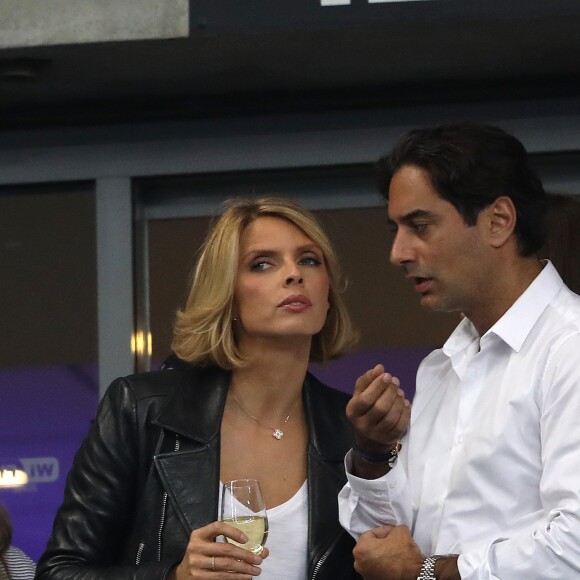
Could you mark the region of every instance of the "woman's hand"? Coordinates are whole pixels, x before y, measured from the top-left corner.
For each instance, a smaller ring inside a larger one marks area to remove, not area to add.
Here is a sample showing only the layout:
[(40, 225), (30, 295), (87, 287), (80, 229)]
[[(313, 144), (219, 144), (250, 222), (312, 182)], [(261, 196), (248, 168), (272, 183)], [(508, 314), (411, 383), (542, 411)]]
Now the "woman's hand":
[(230, 543), (215, 542), (215, 538), (222, 535), (240, 543), (245, 543), (248, 539), (245, 534), (233, 527), (218, 520), (208, 525), (193, 531), (190, 536), (188, 545), (182, 561), (175, 570), (174, 580), (204, 579), (213, 580), (247, 580), (248, 576), (258, 576), (261, 572), (259, 565), (268, 554), (267, 548), (258, 556), (247, 550)]

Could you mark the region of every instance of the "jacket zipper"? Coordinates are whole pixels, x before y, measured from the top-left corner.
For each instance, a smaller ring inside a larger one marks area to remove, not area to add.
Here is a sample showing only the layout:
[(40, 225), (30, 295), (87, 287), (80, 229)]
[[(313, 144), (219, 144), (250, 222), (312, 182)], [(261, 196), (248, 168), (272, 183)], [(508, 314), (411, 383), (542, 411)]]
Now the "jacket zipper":
[[(168, 493), (164, 491), (162, 502), (162, 509), (159, 528), (158, 533), (158, 543), (157, 558), (159, 562), (161, 561), (162, 551), (162, 534), (165, 522), (166, 514), (166, 509), (168, 497)], [(174, 451), (175, 452), (179, 451), (180, 447), (180, 441), (178, 436), (176, 436)]]
[(142, 553), (144, 549), (145, 545), (143, 542), (141, 542), (138, 547), (135, 563), (138, 567), (139, 566), (141, 562)]
[(315, 580), (315, 579), (323, 566), (325, 562), (333, 551), (336, 545), (340, 538), (341, 531), (338, 531), (332, 541), (330, 545), (326, 551), (317, 562), (315, 566), (310, 580)]
[(317, 576), (320, 569), (321, 568), (328, 557), (330, 553), (329, 549), (320, 559), (317, 563), (314, 569), (313, 573), (311, 577), (311, 580), (315, 580), (316, 576)]

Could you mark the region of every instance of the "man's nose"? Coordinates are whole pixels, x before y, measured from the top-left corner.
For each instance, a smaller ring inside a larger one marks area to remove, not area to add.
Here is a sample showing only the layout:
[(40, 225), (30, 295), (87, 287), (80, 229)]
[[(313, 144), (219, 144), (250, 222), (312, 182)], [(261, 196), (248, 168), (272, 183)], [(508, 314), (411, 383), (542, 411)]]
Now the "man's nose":
[(399, 230), (395, 236), (390, 253), (390, 261), (393, 265), (400, 266), (405, 263), (413, 260), (413, 255), (412, 248), (408, 241), (402, 232)]

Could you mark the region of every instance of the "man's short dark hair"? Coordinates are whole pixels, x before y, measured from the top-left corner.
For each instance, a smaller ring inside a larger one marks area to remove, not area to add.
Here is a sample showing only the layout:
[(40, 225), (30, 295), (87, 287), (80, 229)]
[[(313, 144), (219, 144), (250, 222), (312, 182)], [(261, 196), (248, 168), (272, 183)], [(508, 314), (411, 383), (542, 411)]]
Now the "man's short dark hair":
[(381, 158), (377, 163), (379, 186), (384, 197), (388, 200), (390, 182), (394, 174), (404, 166), (418, 166), (427, 172), (437, 193), (455, 207), (467, 225), (474, 226), (480, 211), (489, 205), (500, 196), (507, 196), (513, 201), (517, 214), (515, 232), (518, 242), (519, 253), (523, 256), (534, 255), (544, 243), (544, 217), (546, 205), (546, 195), (541, 182), (531, 170), (527, 153), (521, 142), (498, 127), (469, 122), (444, 124), (433, 128), (415, 129), (403, 135), (395, 145), (390, 155)]

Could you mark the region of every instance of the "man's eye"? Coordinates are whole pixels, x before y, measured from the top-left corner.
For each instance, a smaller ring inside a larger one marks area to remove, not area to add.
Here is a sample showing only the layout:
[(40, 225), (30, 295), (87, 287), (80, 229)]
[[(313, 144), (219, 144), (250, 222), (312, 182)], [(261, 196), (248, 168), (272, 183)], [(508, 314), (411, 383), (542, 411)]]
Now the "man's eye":
[(414, 223), (412, 226), (413, 230), (418, 233), (424, 233), (427, 229), (429, 224), (425, 223)]

